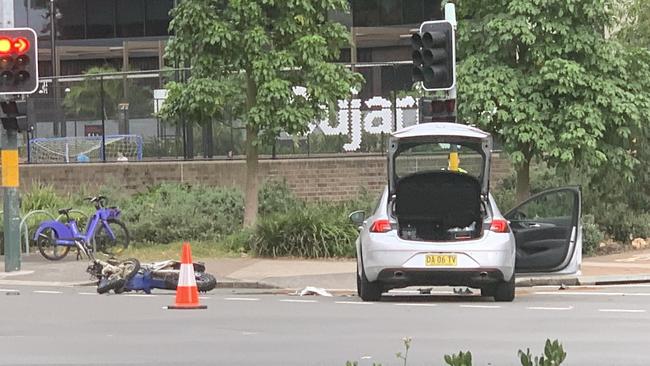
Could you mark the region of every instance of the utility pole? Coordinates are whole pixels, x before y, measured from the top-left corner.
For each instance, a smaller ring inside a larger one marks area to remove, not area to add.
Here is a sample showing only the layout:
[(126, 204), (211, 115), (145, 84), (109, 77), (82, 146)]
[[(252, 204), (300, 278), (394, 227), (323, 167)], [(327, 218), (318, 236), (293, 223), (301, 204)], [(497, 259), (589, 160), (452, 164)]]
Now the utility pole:
[[(16, 187), (7, 186), (6, 183), (13, 183), (8, 179), (10, 170), (18, 170), (17, 143), (17, 131), (5, 130), (4, 138), (1, 145), (3, 150), (0, 153), (0, 158), (2, 166), (2, 172), (4, 228), (4, 255), (5, 272), (20, 271), (21, 267), (20, 254), (20, 247), (19, 228), (20, 224), (19, 211), (19, 202), (18, 191)], [(0, 28), (13, 28), (14, 24), (14, 1), (5, 1), (0, 4)], [(5, 101), (4, 95), (0, 100)]]
[(5, 272), (19, 271), (21, 267), (20, 254), (20, 209), (18, 188), (19, 184), (19, 159), (17, 139), (18, 132), (27, 132), (29, 128), (26, 113), (26, 103), (20, 95), (31, 94), (38, 89), (38, 66), (37, 37), (33, 29), (25, 28), (13, 28), (14, 10), (12, 1), (3, 1), (0, 5), (0, 70), (0, 105), (2, 112), (0, 119), (5, 132), (0, 155), (0, 160), (2, 165), (1, 180), (3, 189)]

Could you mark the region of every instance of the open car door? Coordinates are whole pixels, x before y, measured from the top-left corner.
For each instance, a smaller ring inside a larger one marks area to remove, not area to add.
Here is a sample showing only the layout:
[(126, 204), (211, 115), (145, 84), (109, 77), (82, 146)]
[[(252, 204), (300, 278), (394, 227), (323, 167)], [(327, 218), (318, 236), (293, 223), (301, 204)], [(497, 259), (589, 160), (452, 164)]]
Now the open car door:
[(581, 193), (579, 187), (565, 187), (545, 191), (531, 197), (504, 215), (509, 222), (516, 241), (516, 260), (515, 269), (517, 273), (553, 273), (572, 274), (578, 272), (580, 268), (582, 245), (582, 228), (580, 223), (581, 209)]

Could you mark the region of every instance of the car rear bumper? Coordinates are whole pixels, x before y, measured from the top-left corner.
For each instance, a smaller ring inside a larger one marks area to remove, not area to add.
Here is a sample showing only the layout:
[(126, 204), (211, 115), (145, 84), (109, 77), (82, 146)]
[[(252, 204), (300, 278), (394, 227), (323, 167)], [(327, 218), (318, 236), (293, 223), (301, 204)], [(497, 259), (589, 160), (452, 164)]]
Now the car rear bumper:
[[(363, 266), (367, 279), (372, 282), (378, 280), (385, 283), (391, 287), (404, 287), (414, 285), (441, 285), (478, 287), (482, 285), (510, 279), (514, 273), (515, 257), (514, 238), (511, 233), (505, 234), (488, 233), (482, 239), (453, 243), (438, 243), (406, 241), (391, 235), (368, 237), (361, 249), (361, 255), (363, 259)], [(429, 266), (425, 265), (425, 259), (428, 254), (456, 255), (457, 263), (452, 266)]]
[(387, 268), (380, 271), (376, 279), (384, 284), (386, 289), (413, 286), (465, 286), (479, 288), (505, 280), (504, 276), (500, 269), (481, 269), (477, 270), (457, 269), (419, 269)]

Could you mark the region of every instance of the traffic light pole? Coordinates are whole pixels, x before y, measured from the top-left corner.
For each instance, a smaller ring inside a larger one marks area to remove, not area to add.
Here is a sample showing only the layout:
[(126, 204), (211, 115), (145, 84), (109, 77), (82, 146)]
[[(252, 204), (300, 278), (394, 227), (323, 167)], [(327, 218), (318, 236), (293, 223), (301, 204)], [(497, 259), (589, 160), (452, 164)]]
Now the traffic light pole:
[[(457, 30), (457, 22), (455, 8), (455, 3), (446, 3), (444, 9), (445, 20), (449, 21), (452, 25), (455, 33)], [(457, 83), (452, 89), (448, 91), (448, 99), (455, 100), (457, 99)], [(453, 115), (457, 117), (457, 107), (458, 103), (454, 103), (454, 110)], [(453, 60), (454, 64), (457, 60)]]
[(18, 155), (17, 142), (17, 130), (5, 130), (5, 141), (3, 141), (1, 154), (2, 172), (3, 200), (4, 245), (5, 253), (4, 259), (5, 265), (5, 272), (19, 271), (21, 268), (20, 237), (19, 232), (20, 226), (18, 185), (19, 181)]
[[(20, 228), (18, 185), (18, 161), (17, 138), (17, 131), (5, 129), (4, 139), (0, 156), (2, 167), (3, 207), (4, 241), (4, 256), (5, 272), (19, 271), (21, 267), (19, 227)], [(13, 1), (5, 2), (0, 7), (0, 28), (9, 28), (13, 27)]]

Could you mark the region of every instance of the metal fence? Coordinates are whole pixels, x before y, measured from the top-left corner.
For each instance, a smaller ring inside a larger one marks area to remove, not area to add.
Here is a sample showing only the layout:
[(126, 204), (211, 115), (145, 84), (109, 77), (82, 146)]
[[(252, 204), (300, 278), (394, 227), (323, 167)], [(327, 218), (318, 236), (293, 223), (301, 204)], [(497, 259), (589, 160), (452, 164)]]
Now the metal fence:
[[(94, 161), (201, 159), (217, 159), (238, 158), (244, 155), (245, 128), (243, 122), (235, 118), (214, 119), (208, 123), (189, 120), (173, 123), (160, 118), (157, 112), (165, 101), (165, 83), (172, 80), (183, 81), (188, 77), (190, 69), (173, 69), (122, 73), (118, 72), (42, 79), (38, 91), (28, 99), (28, 118), (34, 129), (22, 142), (23, 156), (31, 163), (66, 163)], [(418, 116), (416, 99), (405, 94), (410, 87), (410, 64), (404, 63), (355, 65), (355, 70), (363, 75), (366, 81), (362, 90), (348, 99), (338, 102), (338, 109), (330, 120), (310, 123), (310, 132), (303, 136), (279, 135), (274, 141), (260, 147), (261, 156), (271, 158), (309, 157), (333, 154), (384, 153), (388, 133), (398, 128), (417, 123)]]

